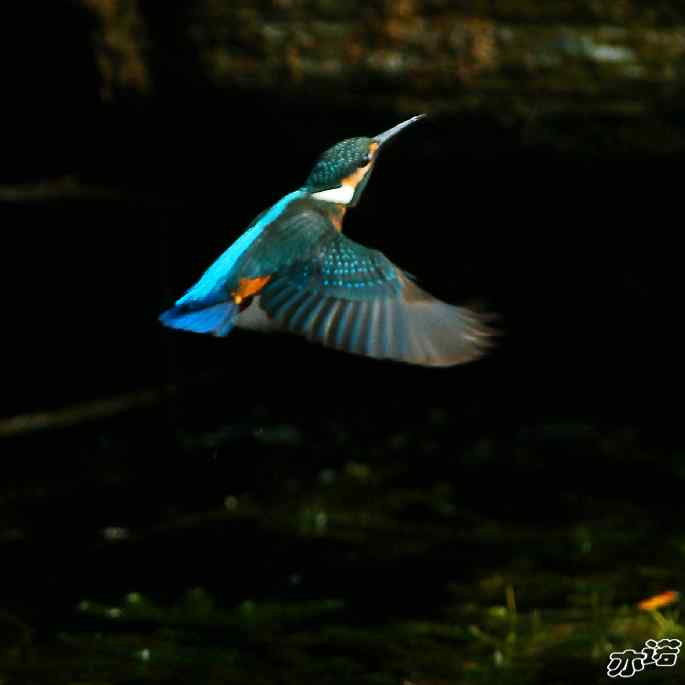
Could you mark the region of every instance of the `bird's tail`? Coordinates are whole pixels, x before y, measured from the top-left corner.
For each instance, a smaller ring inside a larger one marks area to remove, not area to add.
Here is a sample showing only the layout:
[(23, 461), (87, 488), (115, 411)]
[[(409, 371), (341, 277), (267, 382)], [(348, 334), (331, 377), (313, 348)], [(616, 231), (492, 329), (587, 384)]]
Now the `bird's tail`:
[(220, 337), (226, 336), (234, 326), (235, 319), (240, 309), (239, 305), (229, 301), (201, 308), (191, 308), (186, 305), (177, 305), (165, 311), (160, 315), (159, 320), (167, 327), (198, 333), (211, 334)]

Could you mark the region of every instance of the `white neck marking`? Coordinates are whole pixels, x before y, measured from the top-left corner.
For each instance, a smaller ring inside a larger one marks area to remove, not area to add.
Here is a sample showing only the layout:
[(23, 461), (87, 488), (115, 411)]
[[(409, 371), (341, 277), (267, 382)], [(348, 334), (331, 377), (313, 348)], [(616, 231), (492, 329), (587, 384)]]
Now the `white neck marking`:
[(312, 194), (312, 198), (332, 203), (346, 205), (350, 203), (354, 195), (355, 188), (349, 185), (341, 185), (341, 186)]

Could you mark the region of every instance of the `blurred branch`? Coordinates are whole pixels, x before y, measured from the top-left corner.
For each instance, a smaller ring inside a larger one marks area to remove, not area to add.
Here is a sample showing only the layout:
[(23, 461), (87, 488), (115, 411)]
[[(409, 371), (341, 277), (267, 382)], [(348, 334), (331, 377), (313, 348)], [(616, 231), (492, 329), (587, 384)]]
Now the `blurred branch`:
[(108, 418), (130, 411), (158, 405), (165, 401), (178, 396), (189, 389), (215, 383), (227, 372), (218, 368), (211, 368), (192, 376), (174, 377), (175, 382), (153, 387), (143, 388), (111, 397), (78, 403), (52, 410), (22, 414), (12, 417), (0, 419), (0, 438), (45, 430), (59, 429), (91, 421)]
[(135, 192), (109, 187), (83, 184), (76, 178), (72, 176), (64, 176), (52, 179), (48, 179), (31, 184), (7, 185), (0, 185), (0, 202), (16, 204), (36, 204), (67, 201), (81, 201), (110, 202), (124, 205), (129, 204), (139, 207), (168, 208), (175, 206), (174, 201), (155, 194)]
[(0, 186), (0, 201), (16, 203), (29, 203), (47, 201), (80, 199), (113, 200), (120, 200), (122, 195), (118, 191), (108, 188), (93, 186), (85, 186), (72, 177), (62, 177), (55, 179), (45, 180), (34, 184), (8, 185)]
[(98, 419), (109, 418), (128, 411), (158, 404), (171, 395), (175, 394), (176, 388), (170, 385), (155, 388), (145, 389), (100, 400), (95, 400), (72, 405), (51, 411), (23, 414), (0, 420), (0, 438), (4, 438), (43, 430), (63, 428)]

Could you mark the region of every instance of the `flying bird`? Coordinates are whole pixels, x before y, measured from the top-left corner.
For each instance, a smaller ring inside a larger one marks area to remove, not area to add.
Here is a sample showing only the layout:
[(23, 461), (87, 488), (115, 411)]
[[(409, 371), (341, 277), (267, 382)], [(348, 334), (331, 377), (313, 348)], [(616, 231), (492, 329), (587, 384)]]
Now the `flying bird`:
[(395, 135), (424, 116), (419, 114), (376, 136), (349, 138), (333, 146), (320, 156), (302, 187), (288, 194), (255, 218), (245, 231), (180, 299), (159, 317), (166, 327), (224, 337), (235, 327), (257, 330), (291, 332), (334, 349), (370, 357), (428, 366), (448, 366), (467, 362), (480, 356), (487, 346), (490, 332), (480, 316), (470, 310), (444, 303), (418, 287), (411, 277), (379, 251), (368, 248), (342, 235), (342, 223), (347, 210), (358, 203), (382, 149)]

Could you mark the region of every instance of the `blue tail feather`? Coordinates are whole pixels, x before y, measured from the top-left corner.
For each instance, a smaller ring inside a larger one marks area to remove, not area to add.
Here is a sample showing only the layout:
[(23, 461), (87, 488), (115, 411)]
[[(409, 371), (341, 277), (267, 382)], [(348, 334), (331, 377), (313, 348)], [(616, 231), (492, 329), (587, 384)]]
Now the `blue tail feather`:
[(231, 302), (223, 302), (218, 304), (199, 309), (192, 309), (183, 305), (172, 307), (161, 314), (159, 319), (166, 327), (199, 333), (210, 333), (220, 337), (226, 336), (233, 327), (236, 316), (239, 312), (239, 306)]

